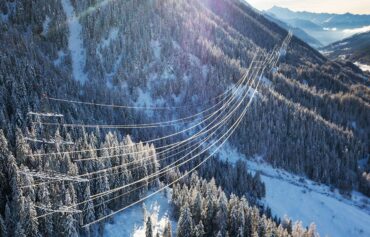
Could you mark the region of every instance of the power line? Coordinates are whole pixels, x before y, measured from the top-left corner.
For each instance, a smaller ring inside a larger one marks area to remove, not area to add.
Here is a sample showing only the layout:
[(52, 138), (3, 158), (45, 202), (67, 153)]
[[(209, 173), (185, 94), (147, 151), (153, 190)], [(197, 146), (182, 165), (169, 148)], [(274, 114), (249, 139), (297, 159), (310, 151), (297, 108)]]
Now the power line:
[[(88, 149), (75, 151), (61, 152), (57, 152), (41, 154), (37, 154), (29, 155), (30, 156), (38, 157), (50, 155), (54, 155), (69, 154), (87, 152), (96, 151), (113, 149), (117, 148), (121, 148), (131, 146), (133, 145), (125, 145), (123, 146), (119, 146), (104, 148), (92, 149)], [(185, 129), (175, 133), (158, 138), (146, 141), (142, 141), (145, 143), (149, 143), (161, 140), (181, 134), (194, 128), (208, 120), (212, 117), (224, 107), (224, 104), (221, 108), (211, 114), (211, 116), (209, 116), (201, 122), (194, 125), (189, 128)], [(246, 77), (244, 74), (243, 78), (243, 82), (244, 81)], [(247, 73), (249, 72), (251, 68), (250, 67)]]
[[(181, 163), (170, 168), (169, 167), (175, 163), (177, 163), (177, 161), (163, 169), (165, 171), (158, 171), (155, 175), (151, 175), (145, 178), (135, 181), (131, 183), (112, 190), (109, 190), (99, 194), (94, 195), (88, 200), (72, 205), (73, 206), (80, 205), (89, 201), (91, 201), (101, 197), (121, 190), (125, 188), (141, 182), (151, 178), (154, 177), (158, 176), (158, 174), (162, 174), (168, 171), (181, 166), (185, 164), (199, 156), (201, 154), (208, 150), (216, 144), (217, 143), (213, 143), (212, 145), (207, 147), (205, 150), (191, 158), (188, 159)], [(259, 84), (261, 76), (260, 75), (257, 86), (252, 95), (251, 99), (248, 104), (248, 106), (246, 106), (244, 110), (246, 110), (249, 106), (255, 94)], [(236, 108), (238, 108), (246, 96), (248, 94), (246, 93), (241, 101)], [(221, 140), (219, 139), (218, 138), (217, 142)], [(261, 74), (264, 70), (264, 68), (261, 72)], [(225, 136), (225, 134), (221, 137), (221, 138)], [(234, 108), (233, 113), (235, 110)], [(185, 155), (184, 158), (186, 157)]]
[[(134, 202), (129, 205), (122, 208), (116, 211), (96, 220), (82, 226), (84, 228), (104, 220), (132, 206), (143, 201), (152, 196), (160, 192), (166, 188), (177, 182), (185, 177), (189, 174), (193, 172), (208, 160), (215, 153), (216, 153), (229, 138), (234, 132), (240, 123), (246, 112), (246, 107), (243, 112), (241, 116), (238, 119), (237, 124), (233, 129), (232, 131), (220, 145), (221, 146), (218, 146), (214, 152), (196, 166), (189, 171), (189, 172), (184, 174), (174, 181), (169, 184), (168, 184), (151, 194), (145, 197), (138, 200), (139, 201)], [(291, 32), (290, 31), (287, 37), (290, 41)], [(253, 98), (258, 87), (257, 86), (255, 90), (253, 93)], [(260, 77), (261, 78), (262, 74)]]

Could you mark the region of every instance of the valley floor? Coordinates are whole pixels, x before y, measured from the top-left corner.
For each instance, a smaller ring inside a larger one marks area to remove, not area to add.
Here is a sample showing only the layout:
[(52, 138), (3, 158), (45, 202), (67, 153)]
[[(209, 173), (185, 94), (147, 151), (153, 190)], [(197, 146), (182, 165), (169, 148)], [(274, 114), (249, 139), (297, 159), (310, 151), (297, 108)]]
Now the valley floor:
[(171, 216), (171, 210), (169, 198), (168, 199), (163, 191), (153, 196), (145, 201), (144, 204), (138, 204), (130, 208), (115, 216), (112, 223), (106, 224), (104, 232), (104, 236), (111, 237), (145, 237), (145, 232), (146, 228), (145, 221), (150, 214), (153, 226), (153, 232), (155, 235), (158, 231), (161, 237), (167, 221), (171, 221), (172, 230), (175, 234), (176, 226), (176, 221), (170, 218)]
[[(301, 220), (303, 226), (308, 226), (313, 222), (317, 225), (317, 230), (321, 236), (334, 236), (338, 237), (357, 236), (370, 236), (370, 199), (359, 193), (353, 192), (351, 198), (346, 198), (339, 194), (337, 190), (332, 190), (326, 185), (319, 184), (303, 177), (291, 174), (286, 171), (274, 168), (265, 162), (259, 157), (252, 160), (248, 160), (247, 165), (251, 172), (260, 171), (262, 179), (266, 186), (266, 196), (262, 201), (271, 208), (273, 214), (281, 218), (285, 216), (289, 217), (292, 221)], [(123, 212), (115, 217), (113, 223), (107, 224), (105, 228), (104, 236), (114, 237), (119, 236), (127, 237), (132, 236), (138, 237), (145, 236), (145, 225), (144, 221), (150, 214), (154, 227), (154, 233), (163, 231), (165, 223), (170, 219), (172, 226), (172, 230), (175, 235), (176, 225), (176, 221), (170, 218), (171, 209), (169, 200), (164, 193), (160, 193), (145, 201), (146, 211), (146, 215), (142, 205), (136, 205)], [(219, 157), (233, 163), (240, 159), (245, 159), (244, 155), (240, 154), (229, 144), (225, 144), (224, 148), (219, 153)]]
[(362, 71), (366, 71), (370, 72), (370, 65), (362, 64), (358, 62), (355, 62), (354, 64), (359, 67)]
[[(266, 196), (263, 200), (265, 204), (271, 208), (273, 214), (281, 218), (285, 216), (289, 217), (292, 221), (301, 220), (303, 226), (308, 226), (313, 222), (317, 225), (317, 230), (321, 236), (345, 237), (350, 236), (370, 236), (370, 199), (359, 193), (353, 191), (351, 200), (344, 197), (336, 191), (331, 191), (328, 186), (316, 183), (310, 180), (273, 167), (266, 163), (261, 158), (257, 158), (247, 162), (249, 170), (254, 171), (261, 171), (261, 177), (266, 186)], [(239, 159), (245, 159), (245, 157), (230, 146), (228, 144), (220, 154), (220, 158), (227, 159), (231, 162), (235, 162)]]

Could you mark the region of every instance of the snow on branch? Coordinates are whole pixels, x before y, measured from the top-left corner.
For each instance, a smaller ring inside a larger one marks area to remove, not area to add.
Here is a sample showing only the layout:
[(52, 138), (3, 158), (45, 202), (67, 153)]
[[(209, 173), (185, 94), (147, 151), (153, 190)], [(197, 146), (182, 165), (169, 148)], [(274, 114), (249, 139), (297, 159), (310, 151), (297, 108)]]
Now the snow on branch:
[(42, 113), (32, 112), (28, 112), (27, 115), (32, 116), (47, 117), (58, 117), (60, 118), (65, 116), (63, 114), (51, 113)]
[(89, 182), (89, 180), (75, 176), (69, 175), (51, 171), (51, 172), (32, 171), (19, 171), (20, 174), (31, 176), (43, 179), (51, 180), (64, 181), (83, 182)]

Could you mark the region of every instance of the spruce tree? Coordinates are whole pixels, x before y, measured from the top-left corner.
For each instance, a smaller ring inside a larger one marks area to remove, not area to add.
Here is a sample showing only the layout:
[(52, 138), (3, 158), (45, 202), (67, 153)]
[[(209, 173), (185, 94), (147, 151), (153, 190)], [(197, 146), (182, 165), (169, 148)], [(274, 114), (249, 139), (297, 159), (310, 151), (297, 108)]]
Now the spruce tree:
[(164, 228), (163, 235), (161, 236), (166, 237), (172, 237), (172, 230), (171, 223), (168, 219), (167, 222)]
[(193, 222), (191, 212), (187, 203), (183, 206), (183, 207), (180, 212), (180, 217), (178, 222), (177, 233), (176, 237), (191, 237), (192, 232), (193, 228)]
[(0, 214), (0, 237), (7, 237), (8, 235), (7, 227), (4, 220), (2, 216)]
[(146, 222), (146, 230), (145, 235), (146, 233), (146, 237), (153, 237), (152, 223), (151, 218), (149, 215)]
[(202, 221), (201, 221), (196, 225), (194, 226), (196, 227), (194, 227), (192, 236), (195, 237), (201, 237), (205, 236), (205, 232), (204, 227)]

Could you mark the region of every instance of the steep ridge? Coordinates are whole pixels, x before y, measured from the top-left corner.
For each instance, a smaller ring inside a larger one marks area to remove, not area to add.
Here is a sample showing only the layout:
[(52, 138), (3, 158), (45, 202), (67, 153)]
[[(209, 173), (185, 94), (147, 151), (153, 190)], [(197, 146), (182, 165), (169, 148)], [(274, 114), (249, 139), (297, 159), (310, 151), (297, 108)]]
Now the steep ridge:
[[(29, 110), (39, 110), (41, 95), (45, 93), (51, 96), (66, 98), (77, 98), (82, 101), (113, 102), (119, 104), (141, 103), (143, 99), (154, 105), (193, 104), (192, 100), (203, 101), (218, 94), (239, 77), (251, 58), (251, 52), (258, 48), (269, 50), (286, 32), (276, 25), (238, 1), (219, 1), (205, 1), (149, 3), (145, 1), (134, 4), (130, 2), (123, 3), (102, 1), (93, 5), (80, 1), (72, 4), (82, 26), (83, 39), (87, 57), (85, 71), (89, 78), (83, 85), (73, 80), (68, 47), (68, 26), (59, 1), (44, 3), (50, 6), (31, 21), (16, 16), (20, 15), (24, 18), (28, 15), (14, 12), (14, 23), (1, 23), (5, 33), (2, 37), (3, 45), (3, 78), (15, 77), (11, 85), (4, 84), (4, 100), (3, 119), (21, 127), (25, 125), (25, 113)], [(328, 151), (336, 153), (331, 160), (342, 159), (337, 147), (348, 147), (350, 164), (348, 168), (356, 173), (356, 160), (362, 158), (367, 151), (351, 144), (361, 144), (360, 135), (367, 131), (368, 107), (367, 97), (362, 98), (355, 88), (359, 87), (366, 91), (367, 82), (363, 80), (364, 75), (353, 72), (350, 67), (329, 62), (317, 52), (295, 37), (278, 72), (268, 76), (273, 82), (272, 86), (262, 92), (263, 97), (253, 106), (267, 116), (272, 124), (286, 123), (284, 119), (273, 116), (277, 100), (281, 103), (282, 117), (297, 117), (299, 121), (301, 116), (308, 116), (308, 122), (327, 129), (329, 134), (343, 136), (345, 143), (333, 144)], [(141, 122), (145, 120), (157, 121), (180, 116), (190, 111), (179, 111), (175, 114), (157, 113), (140, 115), (141, 111), (110, 111), (107, 118), (105, 109), (49, 102), (50, 109), (65, 113), (67, 122), (101, 123), (116, 123)], [(294, 131), (299, 130), (304, 133), (309, 130), (318, 142), (295, 144), (310, 157), (321, 157), (309, 151), (310, 146), (324, 146), (320, 141), (322, 129), (299, 129), (303, 126), (312, 126), (299, 123)], [(52, 8), (56, 13), (54, 18), (50, 17), (49, 30), (46, 37), (42, 36), (39, 30)], [(52, 63), (47, 63), (56, 59), (60, 51), (65, 53), (63, 65), (55, 67)], [(319, 98), (326, 103), (328, 99), (339, 106), (318, 106), (315, 98)], [(270, 142), (260, 142), (258, 148), (247, 153), (263, 152)], [(346, 111), (355, 109), (361, 112), (348, 121)], [(307, 91), (305, 101), (300, 95), (300, 90), (292, 90), (295, 84)], [(132, 131), (134, 136), (143, 139), (151, 135), (147, 133), (142, 134)], [(116, 39), (108, 40), (112, 30), (118, 31)], [(289, 140), (286, 131), (277, 136)], [(19, 83), (25, 88), (12, 93)], [(117, 73), (110, 77), (110, 83), (105, 71)], [(281, 159), (286, 159), (286, 149), (282, 149)], [(28, 22), (33, 22), (30, 26), (32, 30), (24, 31)], [(22, 43), (12, 45), (11, 37)], [(264, 131), (250, 134), (266, 136)], [(347, 102), (348, 98), (354, 98), (355, 104)], [(29, 42), (40, 47), (29, 47)], [(277, 86), (285, 80), (290, 83)], [(17, 68), (30, 68), (24, 72)], [(356, 128), (351, 127), (352, 122), (356, 122)], [(16, 7), (14, 11), (21, 11), (21, 7)], [(16, 60), (12, 59), (16, 54), (20, 54)], [(283, 125), (274, 127), (280, 131)], [(332, 96), (321, 98), (325, 93)], [(12, 133), (10, 129), (7, 133), (11, 138)], [(267, 107), (261, 106), (260, 103), (266, 103)], [(213, 90), (203, 90), (210, 86)], [(57, 18), (63, 19), (60, 25)], [(330, 139), (336, 143), (339, 139)], [(365, 138), (364, 148), (368, 142)], [(8, 52), (15, 49), (19, 52)], [(9, 126), (3, 123), (1, 127)]]
[[(41, 0), (33, 2), (22, 0), (17, 2), (5, 1), (2, 5), (2, 14), (8, 16), (0, 21), (0, 72), (0, 125), (9, 144), (9, 150), (14, 154), (17, 167), (25, 166), (32, 168), (34, 162), (21, 159), (16, 147), (20, 139), (29, 135), (44, 135), (34, 131), (27, 116), (27, 112), (44, 110), (64, 114), (64, 123), (105, 124), (127, 124), (164, 121), (183, 117), (197, 112), (208, 105), (197, 106), (223, 92), (239, 79), (250, 63), (254, 53), (259, 49), (264, 53), (268, 52), (287, 35), (286, 31), (238, 0), (183, 0), (146, 1), (142, 0), (114, 1), (97, 1)], [(362, 178), (362, 172), (368, 172), (369, 165), (359, 169), (357, 162), (369, 153), (370, 108), (368, 76), (344, 63), (330, 61), (298, 38), (293, 38), (288, 50), (281, 59), (279, 68), (265, 75), (265, 82), (232, 141), (245, 156), (261, 154), (273, 165), (324, 183), (338, 187), (345, 192), (359, 188), (368, 195), (370, 186)], [(45, 95), (51, 97), (110, 104), (156, 106), (190, 106), (176, 111), (162, 111), (123, 110), (57, 102), (45, 99)], [(84, 64), (74, 73), (78, 53), (71, 50), (73, 32), (69, 24), (70, 20), (63, 3), (71, 7), (81, 27), (79, 49), (85, 53)], [(147, 130), (123, 129), (117, 132), (117, 140), (130, 133), (134, 141), (146, 140), (176, 131), (175, 127)], [(92, 136), (89, 140), (95, 147), (104, 142), (105, 130), (65, 129), (61, 136), (77, 140), (83, 136)], [(56, 147), (41, 147), (33, 146), (31, 150), (54, 151)], [(7, 200), (3, 197), (0, 208), (0, 214), (5, 213)], [(1, 191), (11, 198), (13, 187), (8, 186)], [(101, 140), (93, 137), (90, 133), (100, 133)], [(85, 80), (76, 76), (84, 73)], [(79, 173), (83, 173), (83, 167), (78, 167)]]
[(354, 63), (356, 62), (361, 64), (365, 64), (370, 65), (370, 32), (358, 34), (340, 41), (334, 43), (322, 48), (323, 53), (332, 59), (337, 59), (337, 58), (350, 61)]

